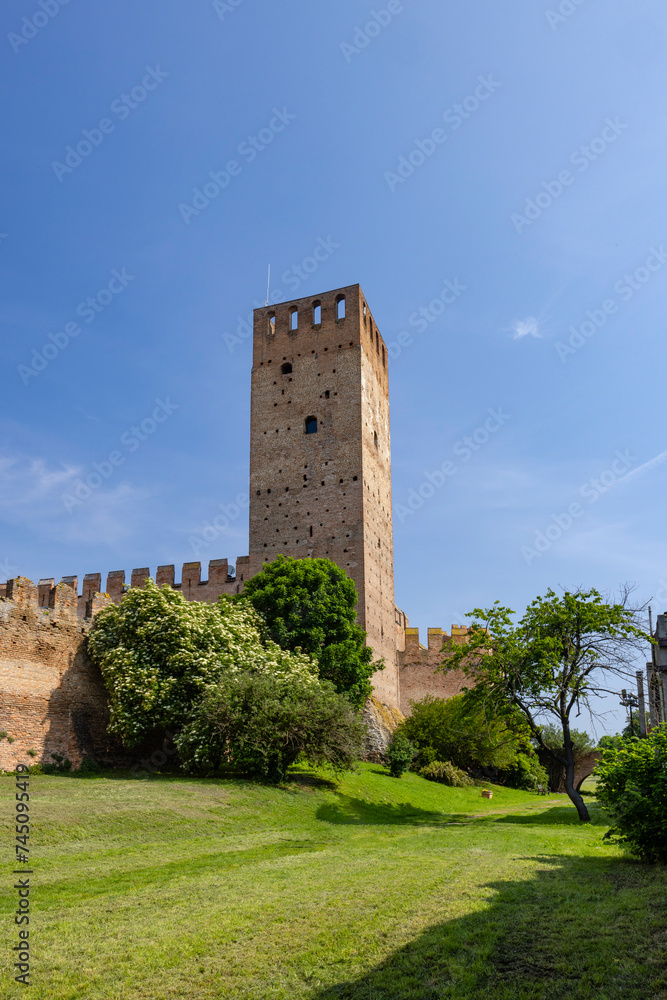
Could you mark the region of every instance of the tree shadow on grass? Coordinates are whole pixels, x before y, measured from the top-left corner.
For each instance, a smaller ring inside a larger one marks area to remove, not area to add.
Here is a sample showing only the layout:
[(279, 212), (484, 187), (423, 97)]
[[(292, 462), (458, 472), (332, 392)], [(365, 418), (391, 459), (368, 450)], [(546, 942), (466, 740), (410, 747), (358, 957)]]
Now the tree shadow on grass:
[(624, 860), (557, 856), (529, 858), (538, 865), (524, 880), (488, 882), (481, 887), (488, 891), (487, 907), (463, 917), (434, 925), (362, 976), (311, 994), (311, 1000), (536, 1000), (663, 1000), (667, 997), (667, 965), (665, 961), (667, 901), (667, 870)]
[[(526, 814), (498, 813), (493, 811), (477, 813), (430, 811), (408, 803), (395, 804), (387, 803), (375, 803), (337, 793), (336, 801), (322, 804), (315, 813), (316, 819), (338, 825), (379, 825), (442, 826), (499, 823), (545, 826), (567, 825), (578, 826), (580, 822), (574, 805), (560, 806), (547, 806), (543, 811)], [(607, 822), (599, 809), (591, 809), (591, 821), (593, 825)]]
[[(497, 823), (524, 825), (560, 825), (577, 826), (581, 825), (576, 809), (572, 804), (560, 806), (552, 806), (539, 813), (521, 814), (508, 814), (501, 816), (490, 816), (489, 819)], [(600, 806), (589, 803), (588, 806), (591, 825), (609, 825), (609, 821)]]
[(288, 791), (309, 790), (307, 791), (326, 790), (335, 791), (338, 786), (335, 780), (329, 779), (311, 772), (291, 770), (288, 773), (284, 782), (277, 786), (282, 789)]
[(408, 803), (397, 804), (375, 803), (338, 793), (336, 801), (323, 804), (316, 811), (316, 818), (321, 821), (339, 825), (389, 825), (394, 824), (417, 825), (450, 825), (454, 823), (464, 823), (468, 818), (463, 814), (444, 814), (440, 812), (425, 810)]

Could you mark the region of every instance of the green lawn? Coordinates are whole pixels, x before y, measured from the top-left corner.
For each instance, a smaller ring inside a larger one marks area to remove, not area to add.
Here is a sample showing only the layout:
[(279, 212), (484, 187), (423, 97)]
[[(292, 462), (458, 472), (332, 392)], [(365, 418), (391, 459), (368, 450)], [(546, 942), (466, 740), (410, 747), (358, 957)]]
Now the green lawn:
[[(580, 826), (569, 800), (495, 788), (492, 801), (483, 800), (479, 789), (447, 789), (411, 774), (394, 780), (377, 765), (362, 765), (362, 771), (333, 786), (303, 772), (285, 788), (269, 788), (242, 781), (199, 781), (165, 777), (142, 781), (111, 775), (84, 778), (35, 776), (31, 780), (34, 864), (32, 998), (140, 1000), (231, 998), (262, 1000), (434, 1000), (440, 998), (647, 1000), (667, 999), (667, 871), (636, 863), (602, 840), (605, 819), (589, 793), (593, 823)], [(2, 997), (24, 997), (10, 970), (15, 902), (10, 864), (6, 864), (0, 900), (3, 908)], [(5, 859), (9, 858), (13, 833), (9, 824), (14, 779), (0, 779)]]

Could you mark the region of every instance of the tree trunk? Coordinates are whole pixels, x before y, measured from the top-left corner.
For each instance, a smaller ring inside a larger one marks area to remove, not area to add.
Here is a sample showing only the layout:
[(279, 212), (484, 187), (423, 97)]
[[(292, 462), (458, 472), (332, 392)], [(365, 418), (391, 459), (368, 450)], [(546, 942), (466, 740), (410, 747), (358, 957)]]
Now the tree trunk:
[(568, 732), (564, 732), (565, 752), (566, 761), (565, 768), (565, 790), (577, 810), (579, 818), (582, 822), (586, 822), (590, 821), (590, 816), (586, 805), (582, 797), (575, 787), (574, 782), (575, 763), (572, 743)]
[(546, 770), (548, 775), (548, 785), (549, 791), (556, 793), (565, 791), (565, 765), (561, 759), (555, 757), (553, 751), (546, 751), (541, 748), (536, 752), (540, 763)]

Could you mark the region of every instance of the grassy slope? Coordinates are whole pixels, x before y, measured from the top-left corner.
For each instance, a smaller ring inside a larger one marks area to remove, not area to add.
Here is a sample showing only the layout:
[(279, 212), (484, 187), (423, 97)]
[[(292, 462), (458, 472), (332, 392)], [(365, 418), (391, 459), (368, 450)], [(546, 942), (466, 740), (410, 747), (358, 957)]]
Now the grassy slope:
[[(198, 782), (185, 779), (127, 780), (120, 777), (32, 777), (35, 853), (34, 998), (153, 1000), (176, 997), (281, 1000), (418, 1000), (441, 998), (594, 998), (598, 1000), (667, 999), (667, 873), (632, 862), (602, 840), (605, 826), (594, 804), (592, 825), (580, 826), (568, 801), (495, 788), (493, 801), (481, 800), (480, 789), (449, 789), (410, 775), (394, 780), (375, 765), (367, 765), (334, 788), (302, 775), (283, 790), (240, 781)], [(5, 875), (0, 896), (3, 914), (3, 997), (23, 996), (11, 977), (7, 955), (13, 942), (11, 875)], [(13, 780), (0, 780), (5, 845), (11, 843), (8, 818)]]

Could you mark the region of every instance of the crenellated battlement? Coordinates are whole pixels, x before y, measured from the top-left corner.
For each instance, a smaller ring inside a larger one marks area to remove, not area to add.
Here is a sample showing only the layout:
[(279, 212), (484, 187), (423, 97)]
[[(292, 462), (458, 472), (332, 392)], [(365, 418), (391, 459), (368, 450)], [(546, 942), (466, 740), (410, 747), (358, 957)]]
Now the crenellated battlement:
[(451, 634), (440, 628), (428, 628), (427, 633), (427, 646), (423, 646), (420, 642), (419, 628), (405, 627), (405, 650), (410, 652), (425, 651), (439, 653), (444, 646), (462, 642), (469, 630), (466, 626), (461, 627), (454, 624), (451, 628)]
[(40, 579), (37, 585), (23, 576), (0, 584), (0, 597), (39, 608), (52, 610), (68, 615), (77, 615), (81, 618), (89, 618), (107, 602), (119, 603), (129, 586), (142, 588), (152, 575), (159, 587), (164, 584), (181, 591), (188, 600), (213, 602), (222, 594), (239, 593), (248, 577), (249, 556), (237, 558), (235, 570), (226, 559), (212, 559), (208, 565), (208, 579), (202, 580), (201, 562), (190, 562), (183, 564), (180, 574), (180, 582), (176, 583), (176, 568), (174, 564), (158, 566), (154, 577), (149, 567), (132, 569), (128, 585), (125, 570), (109, 571), (106, 580), (106, 591), (102, 592), (102, 574), (90, 573), (84, 576), (80, 594), (78, 576), (65, 576), (57, 586), (54, 578)]
[(419, 701), (428, 694), (440, 697), (447, 698), (459, 693), (469, 682), (462, 671), (443, 672), (438, 669), (451, 653), (452, 646), (465, 642), (469, 632), (468, 626), (451, 625), (451, 634), (440, 628), (428, 628), (427, 646), (422, 645), (418, 628), (405, 627), (405, 648), (398, 651), (400, 682), (400, 707), (405, 716), (410, 714), (412, 701)]
[(99, 610), (112, 602), (109, 596), (98, 591), (84, 590), (84, 596), (77, 595), (77, 577), (64, 577), (56, 586), (54, 578), (40, 580), (37, 585), (25, 577), (11, 579), (0, 586), (0, 598), (12, 603), (18, 607), (46, 613), (51, 617), (74, 620), (79, 618), (92, 619)]

